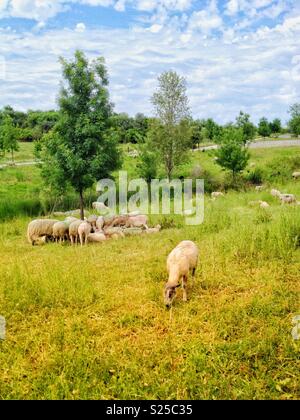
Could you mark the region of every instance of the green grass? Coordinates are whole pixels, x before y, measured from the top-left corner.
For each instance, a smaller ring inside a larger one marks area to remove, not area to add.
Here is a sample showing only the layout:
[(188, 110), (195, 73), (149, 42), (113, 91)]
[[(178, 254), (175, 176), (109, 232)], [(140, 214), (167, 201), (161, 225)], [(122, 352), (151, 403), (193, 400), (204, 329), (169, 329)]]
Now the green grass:
[[(34, 144), (31, 142), (21, 142), (23, 143), (19, 143), (19, 151), (15, 152), (14, 154), (14, 158), (16, 162), (20, 162), (29, 161), (35, 160), (34, 153)], [(10, 163), (11, 161), (11, 154), (7, 154), (3, 157), (5, 158), (0, 159), (0, 164)]]
[[(300, 214), (298, 206), (281, 206), (266, 192), (257, 193), (253, 191), (246, 193), (231, 192), (216, 202), (206, 200), (205, 222), (202, 226), (187, 227), (177, 217), (174, 222), (183, 227), (163, 230), (159, 235), (135, 237), (83, 248), (51, 244), (41, 247), (31, 247), (25, 240), (26, 225), (29, 219), (23, 218), (0, 224), (0, 313), (7, 318), (7, 339), (0, 343), (0, 399), (299, 399), (299, 342), (294, 341), (291, 336), (292, 318), (299, 313), (300, 231)], [(194, 284), (190, 283), (188, 304), (182, 303), (180, 289), (171, 313), (163, 307), (162, 290), (167, 277), (165, 263), (167, 255), (178, 242), (184, 239), (194, 240), (199, 246), (201, 255), (199, 267)], [(267, 211), (250, 207), (249, 200), (266, 198), (273, 206)], [(287, 188), (300, 195), (300, 185), (291, 183)]]

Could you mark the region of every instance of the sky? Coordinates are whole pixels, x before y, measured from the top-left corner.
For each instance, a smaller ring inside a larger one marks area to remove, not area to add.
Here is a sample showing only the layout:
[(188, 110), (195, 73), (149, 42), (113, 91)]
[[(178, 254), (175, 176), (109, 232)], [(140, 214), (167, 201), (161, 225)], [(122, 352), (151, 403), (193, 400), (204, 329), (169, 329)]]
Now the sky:
[(220, 123), (234, 121), (240, 110), (248, 112), (255, 123), (264, 116), (270, 119), (280, 117), (285, 123), (289, 117), (287, 112), (290, 105), (300, 100), (300, 0), (295, 0), (0, 0), (0, 108), (8, 104), (19, 110), (38, 109), (46, 110), (56, 108), (61, 77), (60, 56), (71, 59), (76, 49), (82, 49), (90, 59), (101, 56), (105, 58), (110, 80), (110, 96), (117, 112), (127, 112), (130, 116), (140, 112), (153, 116), (153, 111), (150, 99), (158, 84), (157, 79), (162, 72), (172, 69), (185, 77), (191, 112), (194, 118), (213, 118)]

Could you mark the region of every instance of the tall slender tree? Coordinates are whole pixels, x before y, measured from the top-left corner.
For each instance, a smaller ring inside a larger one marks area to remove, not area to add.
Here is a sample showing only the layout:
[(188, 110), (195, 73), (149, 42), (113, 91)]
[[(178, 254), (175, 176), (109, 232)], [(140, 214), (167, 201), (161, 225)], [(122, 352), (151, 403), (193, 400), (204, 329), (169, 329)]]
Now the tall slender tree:
[(191, 145), (191, 131), (189, 122), (187, 121), (190, 113), (188, 104), (188, 100), (186, 92), (186, 80), (173, 71), (167, 71), (159, 76), (158, 81), (159, 85), (158, 90), (152, 95), (152, 103), (159, 121), (153, 123), (150, 132), (150, 136), (155, 146), (160, 153), (168, 178), (170, 178), (175, 167), (185, 159), (187, 151)]
[(82, 51), (76, 51), (74, 59), (70, 61), (61, 58), (63, 73), (63, 81), (59, 99), (59, 114), (58, 121), (52, 133), (47, 136), (44, 149), (45, 151), (44, 158), (46, 162), (42, 172), (45, 178), (55, 183), (61, 188), (63, 183), (70, 184), (79, 195), (81, 218), (84, 219), (84, 191), (93, 185), (95, 181), (109, 176), (111, 172), (120, 166), (120, 156), (115, 139), (108, 132), (109, 120), (112, 110), (112, 106), (109, 100), (108, 83), (108, 77), (103, 57), (89, 62)]

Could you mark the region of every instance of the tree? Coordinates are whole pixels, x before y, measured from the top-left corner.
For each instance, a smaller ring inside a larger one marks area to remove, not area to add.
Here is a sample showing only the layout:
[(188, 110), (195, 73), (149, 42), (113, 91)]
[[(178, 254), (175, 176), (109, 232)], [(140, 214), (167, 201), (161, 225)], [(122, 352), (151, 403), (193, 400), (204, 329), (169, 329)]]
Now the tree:
[(205, 124), (200, 120), (196, 120), (191, 122), (191, 143), (193, 148), (198, 147), (199, 147), (199, 144), (204, 141), (206, 133), (205, 126)]
[(211, 118), (210, 118), (206, 120), (205, 125), (207, 139), (208, 139), (211, 141), (217, 140), (218, 139), (220, 135), (221, 127)]
[(236, 119), (236, 123), (237, 127), (242, 129), (243, 131), (243, 140), (244, 144), (246, 144), (250, 141), (254, 139), (256, 131), (256, 129), (253, 123), (251, 123), (250, 119), (250, 115), (242, 111), (241, 110), (239, 115)]
[(120, 166), (120, 157), (116, 140), (108, 129), (112, 106), (109, 101), (107, 73), (103, 58), (99, 58), (89, 63), (82, 51), (76, 51), (74, 60), (68, 61), (62, 58), (60, 59), (63, 70), (63, 82), (59, 99), (59, 114), (58, 121), (54, 129), (46, 137), (44, 147), (43, 160), (47, 160), (41, 173), (45, 179), (62, 189), (64, 184), (70, 185), (78, 193), (80, 201), (81, 218), (84, 219), (84, 191), (93, 185), (96, 180), (108, 177), (111, 172)]
[(268, 137), (271, 135), (271, 131), (270, 126), (268, 120), (264, 117), (260, 119), (258, 128), (258, 132), (260, 136), (264, 137)]
[(223, 130), (222, 142), (220, 148), (217, 150), (216, 155), (217, 159), (215, 162), (223, 168), (232, 172), (234, 182), (238, 173), (245, 169), (248, 163), (250, 156), (248, 149), (243, 145), (244, 138), (244, 134), (242, 129), (237, 129), (233, 127), (229, 127)]
[(281, 133), (282, 130), (281, 121), (279, 118), (275, 118), (272, 122), (271, 121), (269, 125), (271, 132), (271, 134), (277, 134)]
[(289, 114), (291, 115), (291, 119), (289, 122), (289, 129), (294, 136), (298, 137), (300, 134), (300, 103), (295, 103), (295, 104), (291, 106), (289, 110)]
[(18, 128), (14, 126), (13, 120), (9, 115), (5, 115), (2, 120), (2, 124), (0, 127), (0, 148), (2, 148), (2, 153), (8, 152), (12, 154), (11, 155), (12, 163), (14, 163), (14, 152), (19, 150), (19, 145), (18, 140), (19, 132)]
[(191, 144), (190, 140), (191, 136), (190, 126), (188, 120), (189, 114), (188, 99), (186, 93), (186, 83), (184, 78), (179, 76), (175, 71), (167, 71), (158, 77), (159, 86), (158, 90), (154, 93), (151, 99), (155, 109), (156, 114), (160, 121), (152, 123), (151, 134), (152, 141), (159, 152), (162, 158), (169, 180), (175, 167), (179, 164), (184, 161), (187, 151)]
[(141, 145), (140, 150), (140, 162), (137, 166), (139, 176), (141, 176), (141, 178), (145, 179), (148, 184), (150, 184), (152, 179), (154, 179), (157, 177), (158, 159), (157, 153), (153, 150), (151, 148), (151, 144), (148, 142), (144, 143), (146, 144)]

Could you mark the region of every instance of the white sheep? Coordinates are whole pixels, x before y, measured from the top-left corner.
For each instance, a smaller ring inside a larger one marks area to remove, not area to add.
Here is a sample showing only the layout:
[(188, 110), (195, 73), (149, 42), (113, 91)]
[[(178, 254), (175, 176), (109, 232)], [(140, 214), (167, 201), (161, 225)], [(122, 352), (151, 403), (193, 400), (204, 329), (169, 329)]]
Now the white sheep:
[(64, 222), (70, 226), (71, 223), (75, 221), (76, 221), (80, 220), (78, 218), (69, 216), (70, 217), (65, 218)]
[(274, 197), (280, 197), (281, 193), (279, 190), (273, 189), (271, 191), (271, 195)]
[(94, 233), (90, 233), (88, 236), (88, 242), (93, 243), (100, 243), (107, 240), (107, 239), (104, 233), (98, 232)]
[(99, 230), (97, 231), (102, 231), (104, 226), (104, 218), (103, 216), (99, 216), (97, 219), (96, 224), (96, 231)]
[(220, 192), (212, 192), (211, 194), (211, 198), (214, 199), (218, 198), (219, 197), (223, 197), (224, 195), (224, 193)]
[(109, 207), (107, 207), (104, 203), (100, 202), (93, 202), (92, 205), (93, 209), (97, 210), (100, 213), (108, 213), (110, 211)]
[(69, 228), (69, 227), (68, 223), (64, 222), (58, 222), (54, 224), (53, 229), (53, 237), (56, 242), (64, 242), (64, 240), (68, 238)]
[(259, 203), (260, 207), (265, 209), (270, 207), (270, 206), (267, 202), (263, 201), (260, 200)]
[(294, 172), (292, 175), (294, 179), (299, 179), (300, 177), (300, 172)]
[(52, 238), (53, 236), (53, 227), (58, 221), (59, 220), (45, 219), (36, 219), (29, 223), (27, 230), (27, 238), (29, 242), (33, 245), (35, 245), (36, 241), (40, 238), (45, 236), (46, 237)]
[(264, 187), (263, 185), (258, 185), (260, 186), (256, 186), (255, 189), (257, 192), (263, 191)]
[(198, 261), (199, 252), (198, 248), (194, 242), (190, 241), (184, 241), (179, 243), (175, 249), (170, 253), (167, 259), (167, 269), (169, 276), (168, 282), (166, 284), (164, 290), (164, 302), (168, 309), (171, 305), (176, 295), (176, 288), (180, 286), (180, 282), (182, 281), (183, 293), (183, 301), (187, 301), (187, 284), (189, 273), (191, 270), (194, 277)]
[(279, 198), (280, 198), (282, 204), (289, 204), (296, 203), (297, 200), (296, 199), (295, 195), (291, 194), (280, 194)]
[(94, 231), (97, 229), (97, 221), (99, 217), (100, 216), (95, 215), (91, 215), (87, 218), (87, 222), (91, 224), (93, 232)]
[(83, 221), (77, 219), (77, 220), (71, 223), (69, 227), (69, 235), (71, 242), (72, 245), (77, 244), (79, 236), (78, 231), (79, 226), (83, 223)]
[(85, 221), (81, 223), (78, 228), (78, 234), (80, 241), (81, 246), (85, 245), (84, 244), (84, 242), (86, 246), (88, 242), (88, 236), (91, 234), (92, 230), (92, 225), (87, 221)]
[(145, 230), (145, 233), (148, 234), (152, 234), (159, 233), (161, 230), (161, 225), (158, 225), (153, 228), (149, 228)]
[(140, 215), (136, 216), (129, 216), (127, 221), (126, 223), (126, 227), (128, 228), (133, 227), (131, 228), (135, 227), (137, 228), (142, 227), (146, 229), (148, 229), (148, 225), (147, 227), (148, 221), (148, 217), (145, 215)]

